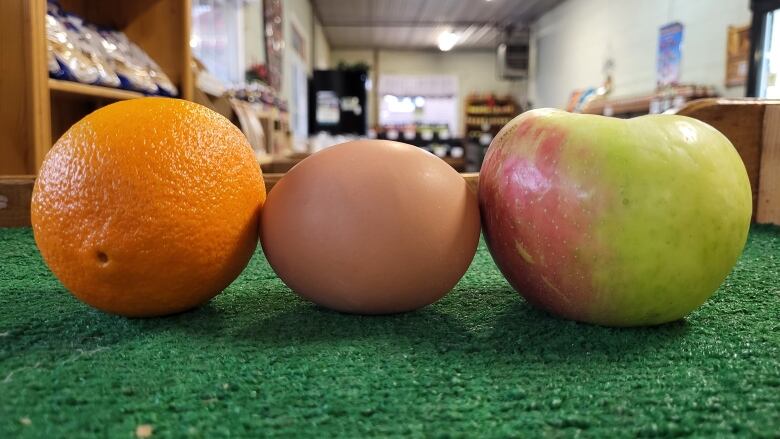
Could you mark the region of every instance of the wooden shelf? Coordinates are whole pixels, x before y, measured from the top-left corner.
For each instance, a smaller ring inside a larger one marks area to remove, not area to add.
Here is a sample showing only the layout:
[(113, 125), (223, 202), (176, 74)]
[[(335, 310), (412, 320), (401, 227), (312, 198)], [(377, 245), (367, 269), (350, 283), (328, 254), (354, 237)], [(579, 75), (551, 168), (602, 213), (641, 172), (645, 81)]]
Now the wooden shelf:
[(144, 94), (137, 92), (100, 86), (83, 84), (71, 81), (58, 80), (49, 78), (48, 83), (51, 92), (56, 94), (56, 92), (114, 100), (124, 100), (144, 97)]
[[(43, 159), (55, 140), (74, 123), (91, 112), (111, 102), (142, 97), (142, 93), (49, 79), (45, 20), (47, 4), (46, 0), (12, 1), (0, 1), (0, 53), (13, 62), (4, 64), (0, 84), (0, 95), (8, 105), (0, 105), (0, 129), (5, 135), (0, 137), (0, 174), (36, 174)], [(64, 10), (79, 15), (89, 22), (122, 31), (154, 60), (178, 88), (180, 98), (192, 100), (194, 88), (191, 67), (191, 50), (189, 45), (191, 25), (191, 0), (120, 0), (109, 2), (102, 0), (58, 0)]]
[(701, 98), (714, 97), (713, 93), (708, 87), (689, 86), (681, 86), (665, 93), (656, 92), (645, 95), (611, 99), (597, 98), (590, 101), (583, 108), (582, 113), (603, 115), (607, 114), (616, 116), (627, 115), (645, 114), (649, 113), (651, 102), (654, 100), (681, 98), (685, 101)]

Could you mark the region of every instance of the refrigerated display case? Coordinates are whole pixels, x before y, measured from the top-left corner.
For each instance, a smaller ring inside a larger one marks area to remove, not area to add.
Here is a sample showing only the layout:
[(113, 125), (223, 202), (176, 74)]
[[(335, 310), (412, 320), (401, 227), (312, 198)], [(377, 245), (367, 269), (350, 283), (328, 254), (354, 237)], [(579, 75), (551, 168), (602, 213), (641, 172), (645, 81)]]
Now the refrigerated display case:
[(753, 97), (775, 99), (780, 98), (780, 0), (751, 0), (751, 8), (753, 15), (750, 32), (751, 48), (747, 88), (747, 97)]
[(318, 133), (366, 135), (367, 121), (366, 88), (367, 72), (359, 70), (315, 70), (310, 81), (309, 92), (309, 134), (314, 136)]

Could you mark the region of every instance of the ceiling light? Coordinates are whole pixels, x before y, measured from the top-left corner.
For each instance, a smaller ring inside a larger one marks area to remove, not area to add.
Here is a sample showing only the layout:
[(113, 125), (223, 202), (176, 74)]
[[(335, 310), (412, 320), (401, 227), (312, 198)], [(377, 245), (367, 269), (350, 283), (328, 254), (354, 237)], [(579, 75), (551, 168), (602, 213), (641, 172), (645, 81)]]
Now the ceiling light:
[(458, 35), (452, 32), (448, 31), (443, 31), (438, 37), (438, 46), (441, 51), (448, 51), (452, 49), (455, 45), (459, 39)]

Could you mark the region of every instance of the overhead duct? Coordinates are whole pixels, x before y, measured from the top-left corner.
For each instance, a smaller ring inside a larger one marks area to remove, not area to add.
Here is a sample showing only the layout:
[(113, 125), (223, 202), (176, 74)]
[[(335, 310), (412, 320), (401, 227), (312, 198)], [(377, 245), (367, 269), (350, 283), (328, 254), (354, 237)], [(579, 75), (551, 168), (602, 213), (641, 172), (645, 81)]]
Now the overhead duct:
[(505, 79), (526, 79), (528, 76), (529, 64), (529, 47), (530, 33), (527, 28), (519, 29), (512, 27), (507, 27), (503, 33), (501, 42), (497, 45), (497, 71), (500, 78)]

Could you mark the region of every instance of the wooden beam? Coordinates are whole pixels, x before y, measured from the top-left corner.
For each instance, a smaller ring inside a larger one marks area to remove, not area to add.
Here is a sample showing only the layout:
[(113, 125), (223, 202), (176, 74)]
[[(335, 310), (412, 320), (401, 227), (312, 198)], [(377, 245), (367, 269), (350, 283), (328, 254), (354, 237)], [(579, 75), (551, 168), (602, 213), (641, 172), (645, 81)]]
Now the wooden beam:
[[(30, 227), (30, 205), (35, 176), (31, 175), (22, 175), (20, 176), (0, 176), (0, 228), (7, 227)], [(267, 173), (263, 175), (265, 183), (266, 191), (270, 191), (285, 174), (281, 173)], [(462, 175), (470, 189), (476, 193), (477, 189), (479, 173), (463, 173)]]
[(48, 78), (48, 85), (51, 93), (61, 93), (70, 94), (78, 96), (101, 98), (112, 100), (124, 100), (145, 97), (142, 93), (115, 88), (93, 85), (84, 84), (71, 81), (59, 80)]
[(32, 193), (35, 177), (31, 175), (22, 175), (20, 176), (0, 176), (0, 227), (30, 227), (30, 206)]
[(0, 110), (0, 174), (24, 174), (35, 173), (51, 143), (49, 121), (49, 93), (47, 84), (48, 72), (46, 56), (45, 21), (46, 1), (42, 0), (0, 1), (0, 58), (13, 62), (4, 62), (0, 76), (0, 94), (3, 100)]

